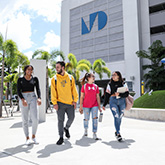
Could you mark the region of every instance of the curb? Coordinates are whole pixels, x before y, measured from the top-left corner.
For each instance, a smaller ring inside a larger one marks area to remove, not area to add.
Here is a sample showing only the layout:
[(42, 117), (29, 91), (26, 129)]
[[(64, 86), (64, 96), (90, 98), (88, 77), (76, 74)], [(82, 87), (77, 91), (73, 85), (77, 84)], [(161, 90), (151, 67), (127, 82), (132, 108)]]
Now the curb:
[(129, 110), (125, 111), (124, 116), (126, 117), (140, 119), (146, 120), (157, 121), (161, 121), (165, 122), (165, 109), (156, 109), (140, 108), (132, 108), (128, 111)]

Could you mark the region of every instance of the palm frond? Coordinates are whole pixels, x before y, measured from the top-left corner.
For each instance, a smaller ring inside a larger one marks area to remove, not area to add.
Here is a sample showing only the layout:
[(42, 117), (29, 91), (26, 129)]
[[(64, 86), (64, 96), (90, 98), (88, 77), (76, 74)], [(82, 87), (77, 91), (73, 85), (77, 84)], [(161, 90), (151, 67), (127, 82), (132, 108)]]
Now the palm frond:
[(74, 54), (70, 53), (68, 54), (68, 58), (70, 62), (73, 66), (75, 69), (77, 65), (77, 60)]
[(72, 63), (69, 62), (65, 64), (65, 69), (66, 71), (74, 69), (73, 68), (73, 67)]
[(14, 83), (17, 83), (17, 81), (19, 77), (19, 73), (16, 73), (14, 76), (14, 80), (13, 78)]
[(78, 62), (78, 66), (80, 64), (84, 64), (88, 65), (89, 68), (92, 69), (92, 66), (89, 60), (83, 59), (79, 61)]
[(104, 67), (106, 65), (104, 61), (105, 60), (100, 59), (96, 59), (93, 64), (93, 70), (95, 70), (97, 68), (101, 69), (103, 65)]
[(104, 74), (105, 72), (110, 79), (111, 73), (111, 72), (108, 67), (103, 67), (102, 70)]
[(90, 70), (89, 66), (86, 64), (79, 64), (76, 68), (76, 70), (89, 72)]
[(33, 59), (40, 55), (41, 57), (41, 54), (45, 51), (41, 50), (37, 50), (33, 53), (32, 58)]
[(2, 34), (0, 32), (0, 48), (1, 52), (3, 49), (3, 45), (4, 39)]
[(57, 57), (61, 57), (63, 61), (65, 61), (65, 57), (63, 52), (58, 50), (54, 50), (49, 54), (51, 54), (51, 58), (52, 60), (56, 60)]

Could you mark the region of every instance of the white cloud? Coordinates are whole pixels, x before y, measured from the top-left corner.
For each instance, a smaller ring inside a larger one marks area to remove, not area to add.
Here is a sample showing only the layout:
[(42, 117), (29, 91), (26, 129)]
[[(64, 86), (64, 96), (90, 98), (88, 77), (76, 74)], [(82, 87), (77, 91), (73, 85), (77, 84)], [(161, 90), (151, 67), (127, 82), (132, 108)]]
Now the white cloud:
[(21, 1), (23, 0), (18, 0), (18, 3), (16, 4), (16, 8), (27, 7), (29, 11), (30, 10), (36, 11), (36, 13), (40, 16), (46, 17), (45, 18), (45, 20), (50, 22), (54, 22), (55, 21), (60, 22), (61, 20), (61, 1), (63, 0), (25, 0)]
[[(11, 0), (0, 0), (1, 1), (0, 10), (0, 31), (3, 35), (4, 37), (5, 33), (7, 24), (8, 24), (8, 37), (16, 42), (20, 51), (23, 51), (31, 47), (33, 43), (31, 40), (32, 31), (31, 27), (31, 23), (32, 23), (30, 19), (34, 16), (34, 12), (39, 16), (43, 16), (45, 21), (53, 22), (55, 21), (60, 22), (61, 16), (61, 1), (63, 0)], [(60, 43), (60, 37), (55, 34), (51, 31), (46, 34), (44, 42), (47, 45), (43, 47), (47, 49), (47, 50), (53, 47), (59, 47)], [(25, 10), (22, 9), (24, 9), (28, 10), (28, 14), (21, 12)]]
[(34, 11), (38, 14), (37, 15), (45, 17), (47, 21), (53, 22), (55, 21), (60, 22), (61, 20), (61, 4), (62, 0), (11, 0), (1, 0), (0, 11), (1, 11), (0, 16), (0, 21), (2, 17), (3, 22), (7, 20), (7, 19), (11, 19), (15, 13), (23, 9), (33, 10)]
[(5, 34), (6, 28), (7, 26), (8, 28), (7, 35), (7, 39), (11, 39), (17, 43), (18, 47), (19, 50), (22, 51), (27, 49), (31, 47), (33, 43), (31, 40), (31, 36), (32, 34), (30, 16), (21, 12), (20, 11), (17, 15), (8, 21), (4, 24), (2, 24), (0, 23), (1, 28), (2, 26), (2, 33)]
[(53, 48), (59, 48), (60, 46), (60, 36), (56, 35), (51, 29), (51, 31), (46, 33), (44, 42), (48, 47)]
[(1, 0), (0, 11), (1, 11), (0, 14), (0, 21), (2, 24), (6, 23), (6, 22), (14, 17), (14, 13), (20, 8), (16, 5), (19, 1), (20, 0), (11, 0), (13, 1), (9, 0)]
[(60, 45), (60, 36), (56, 35), (53, 31), (52, 29), (51, 31), (46, 33), (45, 36), (44, 43), (45, 45), (36, 49), (41, 50), (43, 50), (49, 52), (54, 49), (59, 49)]
[(33, 51), (27, 51), (29, 52), (25, 52), (24, 55), (26, 55), (30, 61), (31, 58), (32, 60)]

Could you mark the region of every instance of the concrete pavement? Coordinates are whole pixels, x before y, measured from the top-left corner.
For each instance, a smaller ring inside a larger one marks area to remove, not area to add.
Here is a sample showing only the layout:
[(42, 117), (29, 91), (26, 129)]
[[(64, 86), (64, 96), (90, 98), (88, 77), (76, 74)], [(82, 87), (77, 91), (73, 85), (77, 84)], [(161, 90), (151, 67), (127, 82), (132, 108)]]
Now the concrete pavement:
[[(83, 115), (80, 115), (76, 109), (76, 116), (73, 124), (70, 130), (71, 136), (70, 140), (65, 139), (65, 144), (61, 146), (56, 146), (56, 141), (58, 140), (57, 119), (56, 112), (50, 113), (46, 115), (46, 122), (39, 124), (37, 135), (37, 139), (40, 143), (37, 145), (32, 144), (29, 146), (24, 146), (25, 140), (21, 123), (21, 116), (20, 112), (14, 113), (14, 117), (4, 118), (0, 118), (0, 165), (23, 165), (21, 164), (28, 165), (32, 164), (47, 165), (84, 165), (82, 164), (91, 165), (111, 165), (116, 165), (114, 164), (123, 165), (157, 165), (165, 163), (165, 143), (164, 139), (165, 135), (165, 122), (159, 122), (140, 120), (127, 118), (123, 118), (121, 130), (121, 134), (125, 139), (125, 141), (120, 143), (115, 140), (114, 133), (113, 117), (108, 107), (104, 113), (102, 124), (99, 122), (98, 135), (102, 140), (96, 141), (92, 139), (92, 124), (90, 119), (89, 137), (83, 137)], [(31, 127), (30, 130), (31, 133)]]

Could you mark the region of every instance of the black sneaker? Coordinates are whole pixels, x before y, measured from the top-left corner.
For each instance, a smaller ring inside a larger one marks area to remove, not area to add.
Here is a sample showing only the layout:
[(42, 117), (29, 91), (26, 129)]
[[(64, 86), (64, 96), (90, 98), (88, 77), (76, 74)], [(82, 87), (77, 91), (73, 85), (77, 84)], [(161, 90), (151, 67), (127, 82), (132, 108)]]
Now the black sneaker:
[(117, 139), (120, 143), (122, 140), (122, 138), (120, 134), (118, 136), (117, 134)]
[(64, 141), (63, 137), (60, 137), (56, 144), (59, 145), (61, 145)]
[(70, 134), (68, 129), (66, 128), (64, 128), (65, 136), (69, 139), (70, 138)]
[(115, 132), (115, 137), (117, 137), (117, 132)]

